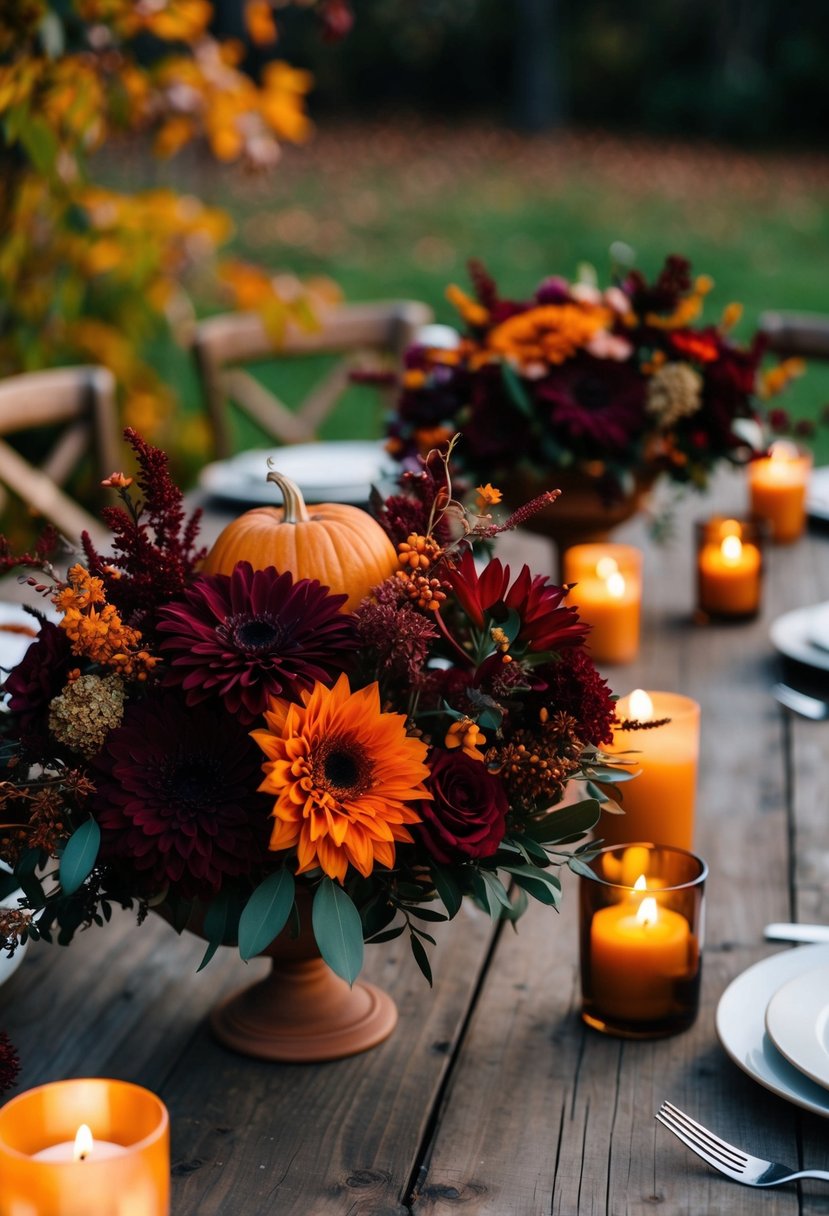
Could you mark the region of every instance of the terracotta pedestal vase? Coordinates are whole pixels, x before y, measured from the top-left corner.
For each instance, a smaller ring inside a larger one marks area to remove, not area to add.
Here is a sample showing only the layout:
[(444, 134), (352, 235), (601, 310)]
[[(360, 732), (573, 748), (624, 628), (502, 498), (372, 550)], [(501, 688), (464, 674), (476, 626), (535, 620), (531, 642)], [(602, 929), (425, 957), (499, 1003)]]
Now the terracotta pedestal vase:
[(557, 501), (536, 513), (523, 526), (528, 530), (548, 537), (557, 547), (559, 566), (563, 552), (573, 545), (606, 540), (613, 529), (634, 516), (643, 506), (658, 476), (658, 472), (646, 470), (636, 474), (633, 488), (627, 494), (608, 500), (602, 492), (601, 482), (586, 470), (553, 470), (543, 478), (537, 474), (515, 473), (510, 488), (510, 505), (513, 509), (550, 489), (559, 488), (563, 492)]
[(271, 959), (271, 969), (263, 979), (236, 992), (211, 1010), (210, 1024), (215, 1037), (225, 1046), (244, 1055), (275, 1061), (309, 1063), (333, 1060), (361, 1053), (379, 1044), (391, 1034), (397, 1024), (397, 1007), (389, 995), (366, 981), (359, 980), (351, 987), (328, 967), (318, 952), (311, 925), (311, 900), (298, 896), (302, 929), (296, 939), (286, 930), (262, 953)]

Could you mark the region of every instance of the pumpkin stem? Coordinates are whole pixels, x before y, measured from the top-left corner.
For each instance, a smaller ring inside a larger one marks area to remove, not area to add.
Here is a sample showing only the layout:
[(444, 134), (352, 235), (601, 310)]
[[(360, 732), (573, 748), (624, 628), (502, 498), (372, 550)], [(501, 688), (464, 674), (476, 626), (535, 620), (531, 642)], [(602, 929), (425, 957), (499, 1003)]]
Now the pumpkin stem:
[(283, 498), (284, 517), (282, 522), (286, 524), (295, 524), (301, 522), (309, 522), (311, 518), (299, 487), (287, 477), (275, 470), (270, 470), (267, 475), (267, 481), (276, 484), (281, 491)]

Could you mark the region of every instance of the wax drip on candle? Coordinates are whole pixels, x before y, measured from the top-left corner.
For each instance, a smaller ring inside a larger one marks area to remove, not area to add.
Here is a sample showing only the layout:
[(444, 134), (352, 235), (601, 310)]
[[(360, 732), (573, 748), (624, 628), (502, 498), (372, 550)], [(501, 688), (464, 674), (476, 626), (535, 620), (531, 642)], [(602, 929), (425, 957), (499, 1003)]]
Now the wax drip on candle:
[(636, 689), (630, 694), (629, 701), (629, 714), (632, 719), (639, 721), (650, 721), (654, 715), (653, 703), (648, 693), (641, 689)]
[(94, 1142), (91, 1130), (89, 1126), (85, 1124), (81, 1124), (77, 1131), (74, 1143), (73, 1156), (73, 1161), (84, 1161), (92, 1154), (94, 1146)]

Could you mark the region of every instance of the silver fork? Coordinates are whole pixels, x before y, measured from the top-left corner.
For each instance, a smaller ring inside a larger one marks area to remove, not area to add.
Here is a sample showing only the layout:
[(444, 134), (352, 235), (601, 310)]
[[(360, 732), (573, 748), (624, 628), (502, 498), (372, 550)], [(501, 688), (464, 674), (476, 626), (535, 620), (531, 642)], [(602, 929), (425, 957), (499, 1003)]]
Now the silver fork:
[(829, 1181), (829, 1172), (818, 1170), (795, 1170), (785, 1165), (749, 1155), (717, 1136), (666, 1100), (661, 1106), (655, 1117), (695, 1153), (718, 1171), (736, 1181), (752, 1187), (765, 1187), (774, 1186), (801, 1178), (811, 1178)]

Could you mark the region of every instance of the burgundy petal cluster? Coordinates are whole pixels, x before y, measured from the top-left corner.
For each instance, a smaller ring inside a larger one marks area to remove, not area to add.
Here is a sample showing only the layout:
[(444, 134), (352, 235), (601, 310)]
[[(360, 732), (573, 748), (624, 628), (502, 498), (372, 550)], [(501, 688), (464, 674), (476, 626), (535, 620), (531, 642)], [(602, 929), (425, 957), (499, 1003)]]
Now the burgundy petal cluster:
[(422, 822), (411, 830), (419, 836), (430, 855), (440, 862), (447, 864), (460, 859), (488, 857), (495, 853), (505, 834), (508, 803), (503, 782), (488, 771), (484, 763), (461, 752), (452, 752), (436, 749), (429, 756), (430, 775), (426, 783), (434, 799), (416, 805)]

